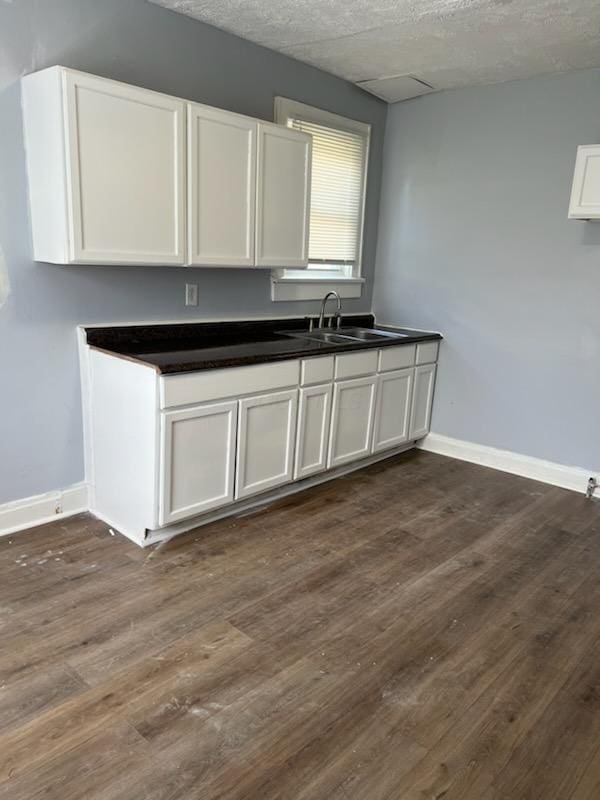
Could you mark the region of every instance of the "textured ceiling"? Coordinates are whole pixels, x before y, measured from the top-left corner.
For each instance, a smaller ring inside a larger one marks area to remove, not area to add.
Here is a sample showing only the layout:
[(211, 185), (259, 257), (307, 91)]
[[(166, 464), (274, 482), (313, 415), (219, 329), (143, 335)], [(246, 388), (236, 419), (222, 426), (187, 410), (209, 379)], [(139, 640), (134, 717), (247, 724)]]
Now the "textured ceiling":
[(398, 75), (412, 75), (438, 89), (497, 82), (547, 73), (600, 65), (600, 0), (150, 0), (158, 5), (187, 15), (355, 82)]

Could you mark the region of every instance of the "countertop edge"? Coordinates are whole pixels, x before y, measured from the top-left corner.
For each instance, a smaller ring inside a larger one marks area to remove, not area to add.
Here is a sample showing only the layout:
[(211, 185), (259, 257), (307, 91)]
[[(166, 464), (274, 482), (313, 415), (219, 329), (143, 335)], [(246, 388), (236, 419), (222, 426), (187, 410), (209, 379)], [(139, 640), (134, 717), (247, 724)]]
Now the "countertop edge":
[[(320, 344), (318, 349), (302, 349), (299, 343), (299, 350), (282, 353), (255, 354), (243, 356), (231, 356), (231, 358), (221, 358), (216, 361), (208, 359), (204, 361), (198, 360), (170, 365), (158, 365), (144, 359), (143, 354), (137, 355), (112, 350), (92, 344), (87, 345), (92, 349), (153, 369), (159, 376), (170, 376), (219, 369), (224, 369), (306, 358), (317, 358), (323, 356), (413, 344), (428, 341), (438, 341), (443, 339), (442, 334), (435, 332), (415, 332), (415, 336), (405, 336), (400, 340), (365, 342), (350, 342), (346, 344)], [(286, 338), (293, 339), (293, 337), (281, 337)], [(380, 328), (386, 329), (387, 325)]]

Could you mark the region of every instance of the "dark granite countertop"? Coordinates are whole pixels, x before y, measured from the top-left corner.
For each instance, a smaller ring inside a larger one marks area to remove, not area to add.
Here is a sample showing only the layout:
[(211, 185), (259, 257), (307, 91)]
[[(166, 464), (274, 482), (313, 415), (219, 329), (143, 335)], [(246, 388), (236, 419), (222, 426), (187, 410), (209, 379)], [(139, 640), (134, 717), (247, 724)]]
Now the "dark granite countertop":
[[(374, 341), (348, 341), (342, 344), (324, 343), (290, 337), (289, 331), (308, 330), (305, 318), (217, 323), (192, 323), (97, 327), (86, 327), (87, 342), (91, 346), (119, 357), (127, 358), (151, 367), (161, 374), (170, 374), (247, 365), (384, 347), (443, 338), (438, 333), (377, 326), (381, 329), (404, 334), (401, 338), (382, 339)], [(344, 316), (342, 326), (370, 328), (374, 326), (373, 315)]]

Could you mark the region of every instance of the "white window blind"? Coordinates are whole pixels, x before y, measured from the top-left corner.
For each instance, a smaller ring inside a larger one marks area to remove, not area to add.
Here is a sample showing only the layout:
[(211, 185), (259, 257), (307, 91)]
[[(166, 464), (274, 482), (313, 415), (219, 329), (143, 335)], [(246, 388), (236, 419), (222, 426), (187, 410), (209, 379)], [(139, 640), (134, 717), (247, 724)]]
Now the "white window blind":
[(354, 273), (359, 259), (362, 234), (365, 169), (368, 139), (366, 133), (336, 128), (292, 116), (287, 119), (288, 126), (312, 135), (312, 172), (309, 250), (309, 269), (336, 270), (341, 274), (350, 276)]

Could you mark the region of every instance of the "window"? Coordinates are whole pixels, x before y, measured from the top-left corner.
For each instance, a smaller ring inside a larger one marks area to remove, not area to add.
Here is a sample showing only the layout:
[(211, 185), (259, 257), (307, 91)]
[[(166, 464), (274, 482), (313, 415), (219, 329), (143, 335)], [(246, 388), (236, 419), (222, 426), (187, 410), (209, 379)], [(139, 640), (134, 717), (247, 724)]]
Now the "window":
[[(365, 194), (370, 130), (370, 125), (349, 119), (293, 101), (278, 97), (275, 102), (275, 121), (312, 135), (312, 166), (309, 265), (307, 270), (280, 270), (274, 280), (312, 283), (316, 281), (355, 283), (354, 293), (346, 296), (360, 296), (360, 283)], [(314, 296), (318, 297), (323, 290), (320, 286)]]

